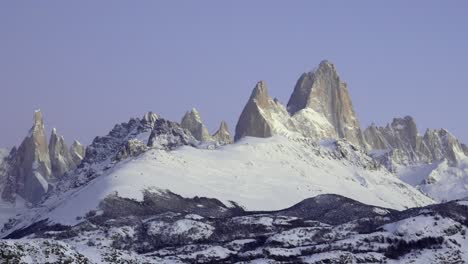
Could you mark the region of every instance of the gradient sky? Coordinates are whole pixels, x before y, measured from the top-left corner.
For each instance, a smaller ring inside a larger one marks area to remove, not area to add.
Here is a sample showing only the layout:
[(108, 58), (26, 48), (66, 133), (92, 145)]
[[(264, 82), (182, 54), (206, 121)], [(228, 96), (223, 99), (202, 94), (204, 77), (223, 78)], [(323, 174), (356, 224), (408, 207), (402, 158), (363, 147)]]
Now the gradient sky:
[(131, 117), (140, 117), (149, 109), (171, 120), (180, 121), (185, 111), (193, 107), (198, 109), (210, 131), (214, 132), (223, 118), (227, 121), (232, 131), (253, 87), (258, 80), (266, 80), (271, 95), (286, 103), (301, 73), (312, 70), (323, 58), (334, 62), (341, 76), (348, 84), (356, 111), (363, 127), (374, 121), (382, 126), (396, 116), (413, 115), (422, 133), (427, 128), (447, 128), (464, 142), (468, 142), (467, 102), (468, 96), (468, 5), (465, 1), (190, 1), (0, 1), (0, 120), (1, 128), (0, 147), (18, 145), (31, 125), (33, 111), (39, 108), (43, 111), (47, 128), (55, 127), (69, 142), (75, 138), (88, 145), (96, 135), (105, 135), (116, 123), (126, 121)]

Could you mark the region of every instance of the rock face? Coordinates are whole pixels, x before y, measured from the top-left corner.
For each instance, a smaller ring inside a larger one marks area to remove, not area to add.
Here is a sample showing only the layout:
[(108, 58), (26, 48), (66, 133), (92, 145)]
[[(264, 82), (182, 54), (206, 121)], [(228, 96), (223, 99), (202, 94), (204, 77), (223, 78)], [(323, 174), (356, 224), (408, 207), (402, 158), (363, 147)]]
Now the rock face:
[(76, 140), (74, 140), (74, 141), (70, 148), (69, 153), (70, 151), (70, 156), (74, 164), (74, 168), (75, 167), (79, 166), (85, 155), (86, 150), (84, 146), (79, 142)]
[(67, 146), (63, 137), (58, 135), (56, 130), (57, 129), (53, 128), (50, 138), (49, 145), (49, 151), (51, 163), (52, 175), (57, 178), (61, 177), (67, 172), (74, 168), (75, 168), (75, 163), (71, 157), (69, 150)]
[(145, 144), (148, 144), (148, 139), (153, 128), (159, 117), (150, 111), (141, 118), (132, 118), (127, 122), (115, 125), (111, 131), (106, 136), (99, 136), (94, 139), (91, 145), (86, 148), (86, 153), (80, 166), (85, 167), (94, 164), (114, 159), (117, 153), (126, 146), (128, 141), (133, 139), (137, 139), (141, 141)]
[(190, 145), (195, 146), (196, 140), (192, 135), (189, 130), (182, 128), (179, 124), (161, 118), (157, 120), (148, 140), (148, 146), (154, 148), (168, 150), (172, 150), (178, 147), (185, 145)]
[(456, 166), (460, 157), (466, 156), (462, 144), (452, 135), (445, 129), (436, 130), (428, 129), (422, 137), (419, 133), (413, 117), (407, 116), (406, 117), (393, 119), (392, 123), (383, 127), (379, 127), (372, 125), (364, 131), (364, 136), (369, 149), (376, 153), (376, 158), (378, 159), (391, 170), (394, 171), (398, 165), (409, 165), (421, 163), (431, 163), (441, 161), (446, 159), (451, 166)]
[(322, 61), (316, 70), (302, 75), (296, 85), (287, 105), (288, 110), (292, 116), (299, 111), (306, 108), (311, 108), (316, 112), (325, 116), (326, 118), (334, 128), (338, 137), (346, 139), (352, 143), (363, 146), (363, 138), (358, 119), (354, 110), (346, 83), (341, 81), (334, 65), (328, 61)]
[(42, 196), (47, 192), (49, 187), (48, 182), (52, 177), (51, 163), (48, 148), (44, 127), (43, 117), (41, 111), (36, 111), (34, 115), (34, 125), (30, 130), (28, 136), (25, 138), (12, 158), (13, 163), (9, 172), (11, 178), (15, 180), (15, 183), (9, 183), (15, 185), (16, 192), (28, 201), (35, 202), (39, 201)]
[(289, 137), (305, 137), (317, 140), (345, 138), (350, 142), (358, 146), (364, 147), (364, 141), (357, 117), (353, 109), (350, 97), (345, 83), (341, 82), (334, 65), (327, 61), (323, 61), (315, 71), (308, 73), (304, 73), (298, 81), (286, 109), (279, 101), (270, 98), (264, 81), (259, 82), (254, 89), (239, 119), (236, 129), (235, 139), (236, 141), (245, 136), (262, 137), (269, 137), (273, 135), (281, 135)]
[(16, 196), (19, 195), (25, 200), (34, 204), (40, 201), (43, 195), (49, 191), (50, 183), (55, 181), (67, 172), (75, 168), (76, 164), (80, 162), (84, 155), (84, 147), (76, 144), (71, 148), (75, 154), (80, 154), (73, 157), (67, 147), (63, 137), (58, 135), (55, 128), (52, 130), (49, 145), (46, 140), (43, 117), (41, 111), (36, 111), (34, 115), (34, 124), (26, 137), (18, 148), (14, 147), (9, 154), (4, 160), (0, 167), (0, 186), (2, 186), (1, 195), (3, 200), (12, 203), (16, 202)]
[(226, 122), (224, 121), (222, 121), (220, 126), (218, 130), (212, 136), (215, 141), (221, 144), (230, 144), (233, 142), (232, 137), (230, 133)]
[(212, 140), (211, 136), (208, 130), (203, 123), (200, 115), (198, 111), (194, 108), (190, 111), (186, 112), (186, 113), (182, 119), (181, 124), (182, 128), (189, 130), (196, 139), (202, 142), (207, 142)]
[(240, 116), (236, 128), (235, 139), (236, 141), (243, 137), (248, 136), (265, 138), (273, 136), (272, 128), (265, 115), (269, 114), (273, 110), (277, 108), (274, 101), (269, 97), (267, 87), (265, 81), (259, 81), (253, 90), (251, 95)]
[(129, 157), (135, 157), (146, 151), (148, 148), (146, 144), (141, 141), (137, 139), (132, 139), (128, 141), (127, 141), (124, 146), (120, 149), (115, 158), (116, 161), (120, 161), (125, 159)]

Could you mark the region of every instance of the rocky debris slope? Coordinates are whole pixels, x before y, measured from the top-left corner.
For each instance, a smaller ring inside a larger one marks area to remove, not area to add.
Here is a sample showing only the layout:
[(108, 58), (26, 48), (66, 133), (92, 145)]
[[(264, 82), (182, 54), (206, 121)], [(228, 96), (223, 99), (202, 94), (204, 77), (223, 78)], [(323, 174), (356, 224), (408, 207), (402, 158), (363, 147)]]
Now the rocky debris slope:
[[(73, 226), (49, 225), (44, 221), (11, 234), (8, 240), (1, 240), (2, 250), (10, 259), (26, 260), (23, 256), (30, 254), (29, 262), (46, 261), (56, 257), (69, 258), (78, 263), (274, 263), (461, 263), (468, 261), (468, 255), (465, 249), (468, 244), (466, 234), (468, 226), (468, 201), (464, 200), (401, 211), (366, 205), (347, 198), (335, 195), (322, 195), (307, 199), (289, 208), (278, 211), (249, 212), (235, 206), (229, 207), (214, 199), (202, 198), (184, 198), (172, 193), (147, 191), (142, 202), (110, 195), (98, 209), (87, 214), (85, 221)], [(53, 252), (48, 259), (42, 252)], [(20, 239), (27, 236), (28, 240)]]
[(2, 179), (2, 199), (11, 203), (15, 203), (17, 194), (25, 200), (34, 204), (39, 202), (44, 195), (48, 192), (53, 182), (67, 172), (73, 169), (80, 160), (77, 156), (74, 162), (63, 138), (57, 134), (55, 129), (53, 129), (49, 145), (47, 143), (42, 112), (38, 110), (34, 114), (34, 123), (28, 134), (18, 148), (13, 148), (10, 152), (3, 167), (3, 173), (0, 169), (0, 175)]
[(277, 100), (269, 97), (265, 81), (259, 82), (254, 89), (237, 123), (235, 141), (245, 136), (262, 137), (269, 137), (273, 135), (281, 135), (289, 137), (305, 137), (317, 140), (344, 138), (357, 146), (365, 147), (358, 120), (354, 111), (346, 84), (341, 82), (334, 65), (327, 61), (323, 61), (316, 70), (302, 75), (298, 81), (289, 101), (287, 108)]
[(182, 128), (189, 130), (194, 137), (198, 140), (202, 142), (207, 142), (212, 141), (212, 138), (208, 130), (204, 124), (198, 111), (194, 108), (192, 110), (185, 113), (180, 124)]
[(213, 140), (217, 142), (222, 145), (231, 144), (233, 143), (233, 140), (231, 135), (229, 131), (227, 123), (224, 121), (222, 121), (219, 128), (212, 136)]

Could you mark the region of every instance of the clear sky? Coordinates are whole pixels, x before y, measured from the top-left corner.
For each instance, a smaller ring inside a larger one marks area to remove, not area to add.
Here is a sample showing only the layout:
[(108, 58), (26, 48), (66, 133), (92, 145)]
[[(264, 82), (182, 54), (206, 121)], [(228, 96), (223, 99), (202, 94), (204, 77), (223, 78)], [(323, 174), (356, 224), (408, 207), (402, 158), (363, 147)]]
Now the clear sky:
[(0, 1), (0, 147), (18, 145), (31, 125), (34, 110), (40, 108), (44, 114), (48, 128), (55, 127), (69, 141), (76, 138), (88, 145), (96, 135), (105, 135), (116, 123), (126, 121), (131, 117), (138, 117), (151, 110), (169, 119), (179, 121), (186, 110), (196, 107), (210, 130), (214, 132), (224, 118), (232, 131), (253, 87), (258, 80), (266, 80), (271, 95), (286, 103), (301, 73), (312, 70), (323, 58), (334, 62), (341, 76), (348, 84), (356, 111), (363, 127), (374, 121), (382, 126), (396, 116), (413, 115), (421, 129), (446, 127), (464, 142), (468, 142), (467, 104), (468, 96), (468, 1), (151, 1)]

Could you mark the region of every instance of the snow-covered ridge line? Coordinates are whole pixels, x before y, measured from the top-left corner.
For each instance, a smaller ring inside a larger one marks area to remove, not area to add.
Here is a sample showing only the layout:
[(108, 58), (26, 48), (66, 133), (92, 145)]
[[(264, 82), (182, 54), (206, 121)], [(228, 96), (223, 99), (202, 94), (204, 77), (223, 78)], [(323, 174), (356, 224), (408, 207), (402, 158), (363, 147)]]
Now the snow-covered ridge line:
[[(151, 149), (134, 158), (130, 158), (100, 172), (98, 177), (85, 184), (75, 191), (71, 190), (62, 196), (52, 197), (43, 205), (53, 207), (43, 217), (53, 222), (65, 224), (74, 224), (81, 217), (98, 206), (99, 202), (109, 195), (116, 193), (121, 197), (142, 200), (142, 190), (150, 188), (166, 189), (186, 197), (202, 196), (216, 198), (226, 204), (233, 201), (249, 210), (279, 210), (290, 206), (306, 198), (320, 194), (333, 193), (349, 197), (364, 203), (389, 208), (400, 209), (431, 204), (431, 200), (410, 186), (402, 182), (384, 168), (380, 168), (371, 158), (344, 141), (319, 145), (308, 140), (292, 140), (279, 136), (266, 139), (254, 138), (245, 138), (236, 144), (223, 146), (217, 149), (200, 149), (187, 146), (171, 151)], [(60, 199), (60, 203), (56, 204), (53, 199)]]

